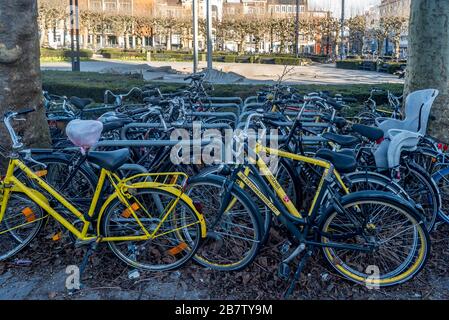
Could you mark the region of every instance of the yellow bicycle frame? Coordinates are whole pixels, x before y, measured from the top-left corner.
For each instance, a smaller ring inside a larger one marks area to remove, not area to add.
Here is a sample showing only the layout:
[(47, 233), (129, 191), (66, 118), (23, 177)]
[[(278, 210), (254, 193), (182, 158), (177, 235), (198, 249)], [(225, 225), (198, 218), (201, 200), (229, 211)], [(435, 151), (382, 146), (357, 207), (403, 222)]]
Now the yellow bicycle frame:
[[(91, 222), (87, 221), (83, 214), (66, 199), (42, 179), (21, 161), (17, 159), (11, 159), (8, 168), (7, 173), (3, 181), (1, 190), (2, 194), (0, 213), (0, 221), (2, 221), (12, 192), (19, 192), (26, 195), (79, 239), (85, 241), (95, 239), (99, 241), (142, 241), (156, 238), (169, 232), (157, 234), (161, 226), (176, 206), (181, 198), (196, 215), (200, 224), (202, 237), (206, 237), (206, 225), (203, 216), (197, 211), (190, 198), (184, 194), (182, 187), (173, 183), (169, 184), (149, 181), (132, 183), (127, 183), (137, 178), (145, 177), (150, 178), (165, 175), (186, 175), (182, 173), (172, 173), (140, 174), (123, 180), (113, 173), (105, 169), (101, 169), (99, 180), (88, 212), (88, 217), (93, 217), (95, 210), (100, 199), (101, 191), (106, 180), (108, 178), (115, 190), (104, 203), (99, 212), (96, 229), (97, 235), (88, 235), (88, 230)], [(132, 196), (132, 189), (153, 189), (162, 190), (171, 194), (176, 197), (164, 210), (164, 214), (158, 226), (150, 234), (139, 219), (136, 213), (128, 201)], [(100, 233), (101, 218), (110, 203), (117, 198), (125, 205), (142, 230), (144, 234), (136, 236), (102, 237)], [(38, 191), (28, 187), (14, 176), (14, 170), (17, 168), (24, 172), (28, 177), (37, 182), (38, 185), (52, 196), (69, 211), (79, 219), (83, 224), (81, 231), (50, 206), (48, 201), (44, 195)], [(168, 231), (173, 232), (188, 226), (182, 227)]]
[[(280, 200), (291, 215), (298, 218), (302, 218), (302, 215), (291, 201), (284, 190), (281, 186), (260, 155), (260, 152), (264, 151), (267, 155), (271, 154), (296, 161), (308, 163), (312, 165), (321, 167), (325, 169), (322, 176), (311, 206), (308, 215), (311, 215), (315, 208), (318, 204), (317, 201), (322, 189), (326, 177), (329, 173), (332, 167), (330, 163), (326, 161), (295, 154), (280, 150), (268, 148), (257, 142), (254, 151), (257, 157), (257, 160), (250, 157), (249, 160), (257, 165), (262, 174), (272, 187)], [(239, 184), (241, 188), (243, 183), (249, 187), (267, 207), (271, 209), (275, 215), (279, 215), (282, 213), (274, 205), (257, 187), (248, 177), (250, 170), (247, 166), (244, 171), (238, 173), (238, 176), (241, 181)], [(349, 194), (350, 192), (337, 171), (333, 168), (333, 173), (337, 181), (345, 193)], [(234, 201), (227, 207), (230, 208)]]

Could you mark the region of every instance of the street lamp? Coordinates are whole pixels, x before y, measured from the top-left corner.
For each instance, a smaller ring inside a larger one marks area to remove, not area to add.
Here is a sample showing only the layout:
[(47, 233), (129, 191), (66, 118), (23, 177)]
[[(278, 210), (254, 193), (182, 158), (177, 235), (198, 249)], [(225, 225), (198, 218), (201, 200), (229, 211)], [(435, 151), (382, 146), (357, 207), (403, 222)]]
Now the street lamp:
[(299, 20), (300, 4), (300, 0), (296, 0), (296, 10), (295, 29), (295, 55), (298, 59), (299, 55)]
[(79, 17), (78, 0), (69, 0), (70, 10), (70, 19), (71, 41), (71, 55), (72, 71), (80, 71), (80, 58), (79, 35)]
[(196, 73), (198, 68), (198, 18), (197, 1), (199, 0), (192, 0), (192, 3), (193, 29), (193, 73)]
[(341, 0), (342, 2), (341, 20), (341, 42), (340, 55), (340, 59), (343, 60), (344, 54), (344, 30), (345, 12), (345, 0)]
[(208, 70), (212, 70), (212, 46), (212, 11), (212, 7), (211, 0), (206, 0), (206, 21), (207, 41), (207, 66)]

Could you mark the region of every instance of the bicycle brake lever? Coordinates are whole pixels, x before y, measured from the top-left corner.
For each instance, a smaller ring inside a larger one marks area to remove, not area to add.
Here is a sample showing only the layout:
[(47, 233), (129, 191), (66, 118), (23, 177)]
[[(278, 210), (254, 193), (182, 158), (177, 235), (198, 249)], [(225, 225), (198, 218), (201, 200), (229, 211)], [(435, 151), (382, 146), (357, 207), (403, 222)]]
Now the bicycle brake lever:
[(24, 159), (31, 162), (41, 166), (46, 169), (47, 169), (47, 165), (44, 163), (38, 161), (32, 158), (31, 153), (30, 149), (29, 151), (28, 149), (26, 152), (25, 150), (25, 155)]

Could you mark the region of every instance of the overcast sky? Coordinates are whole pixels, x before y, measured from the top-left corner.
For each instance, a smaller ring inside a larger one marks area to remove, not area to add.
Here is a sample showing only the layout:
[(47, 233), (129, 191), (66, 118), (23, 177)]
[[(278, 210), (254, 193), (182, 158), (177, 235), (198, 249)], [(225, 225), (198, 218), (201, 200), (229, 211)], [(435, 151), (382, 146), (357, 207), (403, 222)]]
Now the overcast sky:
[[(363, 11), (370, 6), (373, 5), (379, 4), (382, 0), (345, 0), (346, 4), (346, 15), (355, 15)], [(334, 11), (334, 15), (341, 16), (341, 0), (309, 0), (309, 5), (311, 9), (322, 9)]]

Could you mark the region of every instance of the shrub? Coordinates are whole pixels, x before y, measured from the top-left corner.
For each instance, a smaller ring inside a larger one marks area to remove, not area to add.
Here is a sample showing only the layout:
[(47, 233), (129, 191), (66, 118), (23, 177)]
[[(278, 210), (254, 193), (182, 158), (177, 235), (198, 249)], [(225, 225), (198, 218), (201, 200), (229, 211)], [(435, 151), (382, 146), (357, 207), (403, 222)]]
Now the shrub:
[(387, 62), (379, 65), (379, 71), (388, 73), (393, 74), (401, 69), (401, 66), (405, 63), (391, 62)]
[(75, 96), (91, 98), (98, 102), (102, 102), (104, 97), (104, 92), (107, 88), (114, 92), (125, 93), (131, 88), (135, 86), (140, 87), (145, 83), (140, 74), (136, 76), (132, 75), (113, 74), (89, 72), (76, 72), (54, 71), (47, 71), (42, 71), (43, 79), (43, 89), (53, 94), (69, 96)]
[(240, 63), (253, 63), (254, 61), (254, 57), (252, 56), (238, 56), (235, 58), (235, 62)]
[(101, 48), (100, 53), (104, 58), (111, 59), (133, 60), (146, 60), (146, 53), (139, 50), (125, 50), (110, 48), (106, 48), (108, 49), (102, 49)]
[(322, 63), (326, 63), (329, 57), (326, 55), (318, 55), (306, 54), (305, 57), (309, 59), (313, 62)]
[(259, 61), (260, 61), (261, 64), (275, 64), (276, 62), (275, 63), (275, 58), (273, 57), (260, 57)]
[[(59, 49), (45, 48), (41, 48), (40, 51), (40, 55), (42, 59), (53, 60), (61, 60), (61, 61), (70, 59), (72, 55), (72, 54), (71, 50), (67, 49)], [(91, 59), (93, 55), (93, 51), (92, 50), (84, 49), (80, 49), (80, 58), (83, 59)]]
[(274, 58), (275, 64), (282, 65), (300, 65), (301, 60), (300, 58), (292, 57), (276, 57)]
[[(87, 72), (76, 72), (54, 71), (43, 70), (43, 85), (44, 89), (54, 94), (85, 97), (91, 98), (98, 102), (102, 102), (104, 91), (108, 88), (114, 92), (126, 92), (131, 88), (135, 86), (140, 87), (147, 83), (142, 78), (131, 75), (101, 73)], [(325, 91), (329, 91), (331, 94), (340, 93), (344, 96), (350, 96), (356, 98), (360, 104), (368, 98), (372, 87), (370, 84), (356, 85), (351, 84), (349, 85), (293, 85), (302, 93)], [(215, 96), (237, 96), (244, 98), (254, 94), (262, 88), (267, 87), (264, 85), (255, 85), (247, 84), (243, 85), (235, 84), (215, 84), (215, 90), (211, 93)], [(185, 84), (151, 81), (150, 83), (160, 88), (162, 92), (172, 92), (179, 89), (185, 88)], [(381, 89), (389, 90), (395, 93), (399, 93), (403, 91), (403, 84), (382, 84), (375, 86)]]
[(359, 70), (361, 65), (362, 65), (362, 60), (343, 60), (341, 61), (337, 61), (336, 66), (337, 68), (355, 70)]
[(229, 63), (235, 63), (236, 61), (237, 56), (235, 55), (225, 55), (224, 58), (224, 62)]

